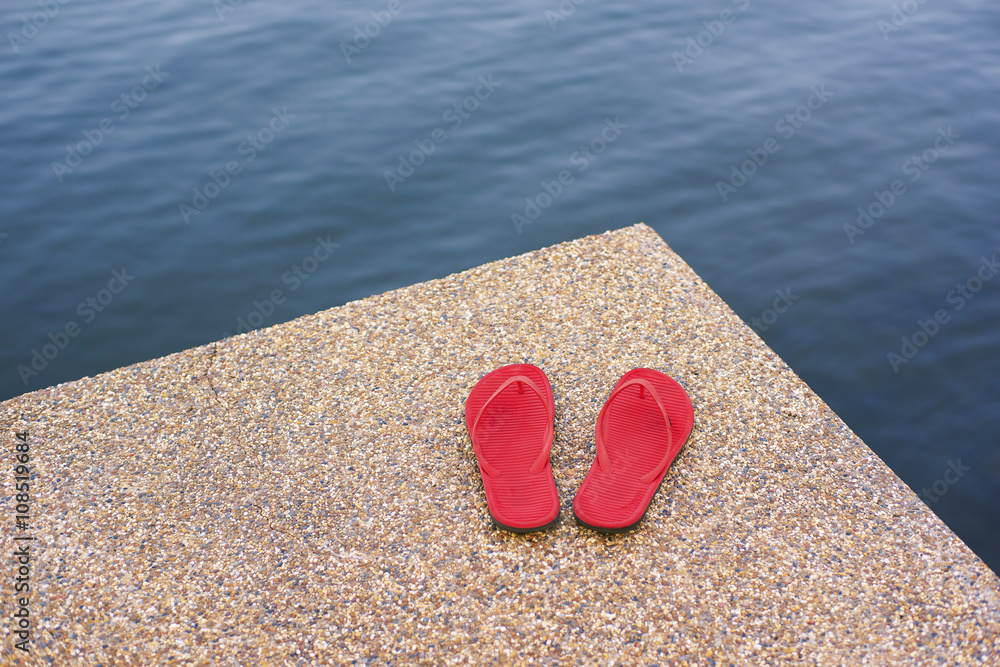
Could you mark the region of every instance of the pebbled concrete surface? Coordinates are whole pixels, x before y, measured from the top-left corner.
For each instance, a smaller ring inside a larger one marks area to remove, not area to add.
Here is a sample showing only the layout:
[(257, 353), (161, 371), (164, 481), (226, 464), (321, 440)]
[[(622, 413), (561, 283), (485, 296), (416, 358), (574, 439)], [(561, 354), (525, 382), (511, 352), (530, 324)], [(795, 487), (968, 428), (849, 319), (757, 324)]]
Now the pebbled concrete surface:
[[(1000, 581), (693, 272), (649, 227), (639, 225), (514, 257), (198, 348), (30, 394), (0, 404), (7, 471), (12, 469), (16, 431), (28, 430), (32, 461), (30, 529), (15, 530), (13, 479), (2, 479), (8, 554), (16, 536), (32, 536), (31, 655), (3, 643), (2, 664), (74, 665), (547, 664), (997, 664), (1000, 660)], [(575, 526), (569, 504), (594, 455), (593, 421), (618, 376), (637, 365), (654, 367), (678, 379), (694, 400), (696, 431), (668, 474), (640, 529), (608, 538)], [(556, 434), (551, 460), (563, 505), (562, 522), (550, 532), (521, 537), (492, 529), (461, 409), (475, 380), (501, 364), (530, 361), (547, 372), (556, 390)], [(12, 618), (15, 559), (7, 558), (2, 616)]]

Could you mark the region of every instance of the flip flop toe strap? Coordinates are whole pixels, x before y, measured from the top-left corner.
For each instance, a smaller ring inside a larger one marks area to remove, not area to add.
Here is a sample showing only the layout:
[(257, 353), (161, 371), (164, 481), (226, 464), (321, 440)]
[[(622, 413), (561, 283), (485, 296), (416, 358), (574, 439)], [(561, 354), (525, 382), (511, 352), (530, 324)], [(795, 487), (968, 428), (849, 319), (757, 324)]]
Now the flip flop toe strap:
[(471, 437), (477, 458), (484, 471), (492, 477), (497, 478), (502, 476), (502, 472), (490, 464), (486, 460), (476, 434), (476, 430), (487, 407), (506, 389), (514, 382), (523, 383), (532, 389), (542, 402), (546, 409), (547, 421), (547, 428), (544, 436), (542, 450), (528, 471), (532, 474), (536, 474), (543, 470), (548, 461), (553, 441), (553, 431), (554, 413), (553, 408), (546, 399), (546, 394), (530, 379), (523, 375), (513, 376), (502, 383), (485, 402), (476, 415), (471, 432)]
[(663, 416), (667, 428), (668, 440), (665, 455), (656, 467), (640, 478), (642, 482), (648, 484), (655, 480), (663, 471), (670, 461), (673, 447), (673, 437), (670, 418), (654, 386), (647, 380), (640, 378), (635, 378), (625, 382), (611, 393), (598, 416), (595, 437), (597, 459), (602, 471), (606, 474), (614, 474), (614, 469), (607, 451), (606, 443), (604, 439), (604, 429), (607, 412), (613, 400), (627, 388), (636, 385), (640, 385), (640, 392), (647, 390)]

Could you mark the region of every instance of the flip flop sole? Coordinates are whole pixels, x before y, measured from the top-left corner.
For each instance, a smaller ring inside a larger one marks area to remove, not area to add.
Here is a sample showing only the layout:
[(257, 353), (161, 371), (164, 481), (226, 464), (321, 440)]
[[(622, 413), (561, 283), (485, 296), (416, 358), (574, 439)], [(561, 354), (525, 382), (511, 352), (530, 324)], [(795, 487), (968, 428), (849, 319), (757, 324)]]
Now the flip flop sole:
[[(577, 522), (586, 527), (606, 533), (618, 533), (635, 529), (645, 516), (652, 500), (676, 457), (688, 440), (693, 429), (693, 407), (687, 393), (674, 379), (651, 369), (634, 369), (621, 377), (611, 394), (630, 381), (642, 380), (651, 384), (659, 397), (670, 420), (671, 428), (667, 429), (663, 414), (647, 391), (638, 386), (627, 387), (613, 398), (614, 402), (608, 406), (603, 424), (607, 453), (614, 473), (605, 472), (596, 458), (572, 503)], [(644, 482), (640, 479), (655, 468), (667, 457), (666, 465), (657, 478)]]
[(556, 526), (559, 522), (558, 513), (555, 519), (544, 525), (530, 528), (521, 528), (505, 525), (491, 515), (491, 520), (494, 526), (507, 531), (520, 534), (529, 534), (546, 530)]
[[(551, 385), (542, 370), (530, 364), (512, 364), (495, 370), (483, 377), (472, 390), (466, 403), (465, 420), (471, 437), (475, 427), (480, 451), (487, 463), (486, 467), (476, 452), (489, 510), (494, 525), (509, 531), (523, 533), (539, 531), (554, 526), (558, 521), (560, 506), (551, 467), (548, 463), (536, 474), (529, 471), (539, 458), (546, 434), (551, 427), (550, 416), (554, 409)], [(518, 376), (527, 377), (542, 391), (542, 398), (532, 390), (514, 383), (502, 390), (497, 396), (493, 395), (506, 381)], [(492, 466), (500, 476), (491, 476), (486, 470)], [(479, 425), (474, 424), (479, 415)]]

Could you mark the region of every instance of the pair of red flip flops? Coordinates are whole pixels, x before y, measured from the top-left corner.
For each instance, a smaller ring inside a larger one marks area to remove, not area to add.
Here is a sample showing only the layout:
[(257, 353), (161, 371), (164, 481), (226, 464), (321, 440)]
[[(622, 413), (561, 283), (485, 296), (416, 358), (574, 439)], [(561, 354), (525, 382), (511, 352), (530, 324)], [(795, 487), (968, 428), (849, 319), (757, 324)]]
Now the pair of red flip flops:
[[(603, 532), (615, 533), (632, 529), (640, 522), (668, 469), (690, 435), (693, 425), (693, 405), (681, 385), (661, 372), (640, 367), (624, 374), (615, 386), (597, 418), (595, 438), (596, 457), (572, 504), (579, 524)], [(533, 532), (553, 526), (558, 520), (560, 505), (549, 458), (553, 440), (554, 402), (551, 384), (542, 370), (532, 364), (512, 364), (490, 372), (475, 385), (466, 403), (466, 423), (481, 472), (489, 509), (495, 525), (514, 532)]]

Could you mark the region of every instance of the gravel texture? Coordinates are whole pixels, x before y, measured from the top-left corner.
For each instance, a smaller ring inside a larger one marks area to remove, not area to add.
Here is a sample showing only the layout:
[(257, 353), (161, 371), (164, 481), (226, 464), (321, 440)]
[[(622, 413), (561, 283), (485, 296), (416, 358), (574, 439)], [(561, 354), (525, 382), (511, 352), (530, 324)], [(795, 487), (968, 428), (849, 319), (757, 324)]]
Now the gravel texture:
[[(1000, 581), (649, 227), (639, 225), (510, 258), (198, 348), (18, 397), (0, 405), (8, 478), (12, 477), (14, 430), (28, 429), (33, 466), (31, 531), (18, 533), (6, 518), (9, 551), (15, 534), (32, 534), (31, 655), (16, 651), (5, 627), (1, 662), (44, 665), (571, 664), (838, 664), (997, 664), (1000, 660)], [(636, 532), (609, 538), (576, 526), (569, 505), (594, 456), (593, 421), (619, 375), (639, 365), (656, 368), (679, 380), (694, 400), (695, 429)], [(463, 404), (475, 381), (498, 365), (527, 361), (543, 368), (555, 386), (556, 436), (551, 459), (563, 507), (561, 524), (549, 532), (520, 537), (492, 528), (463, 415)], [(3, 618), (12, 617), (13, 578), (5, 575)], [(3, 479), (4, 505), (13, 516), (12, 479)]]

